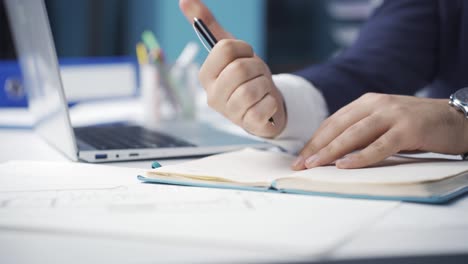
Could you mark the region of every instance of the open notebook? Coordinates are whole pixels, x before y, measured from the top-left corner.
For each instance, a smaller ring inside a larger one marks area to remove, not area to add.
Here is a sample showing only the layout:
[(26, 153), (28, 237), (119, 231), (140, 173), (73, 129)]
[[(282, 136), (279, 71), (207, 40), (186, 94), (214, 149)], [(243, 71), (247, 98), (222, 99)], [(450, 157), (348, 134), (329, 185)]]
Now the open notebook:
[(326, 166), (295, 172), (290, 169), (290, 165), (295, 157), (286, 153), (247, 149), (239, 151), (216, 155), (180, 164), (162, 167), (148, 171), (145, 176), (137, 176), (140, 180), (146, 182), (220, 188), (229, 188), (264, 191), (274, 191), (290, 193), (347, 197), (377, 199), (397, 200), (432, 203), (443, 203), (458, 195), (468, 191), (468, 162), (438, 159), (426, 159), (395, 156), (389, 158), (372, 167), (367, 168), (347, 170), (339, 169), (334, 166)]

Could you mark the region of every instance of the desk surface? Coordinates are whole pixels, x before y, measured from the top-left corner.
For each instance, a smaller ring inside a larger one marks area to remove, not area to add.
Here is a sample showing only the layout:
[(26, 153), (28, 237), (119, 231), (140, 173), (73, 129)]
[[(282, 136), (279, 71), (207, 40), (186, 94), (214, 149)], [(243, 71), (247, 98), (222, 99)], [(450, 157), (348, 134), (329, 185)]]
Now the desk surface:
[[(96, 234), (90, 231), (55, 230), (53, 225), (46, 228), (25, 229), (0, 225), (0, 255), (3, 263), (26, 263), (39, 259), (43, 262), (115, 262), (119, 263), (138, 262), (184, 262), (205, 261), (214, 262), (251, 261), (273, 261), (336, 260), (353, 258), (389, 256), (455, 254), (468, 252), (468, 197), (463, 197), (445, 206), (377, 201), (370, 201), (304, 196), (296, 196), (277, 194), (265, 194), (272, 202), (268, 209), (253, 211), (229, 211), (191, 214), (182, 209), (176, 212), (158, 214), (153, 223), (157, 227), (162, 225), (175, 231), (153, 232), (151, 222), (145, 223), (143, 214), (140, 219), (148, 233), (138, 230), (122, 235), (118, 233)], [(44, 160), (69, 162), (61, 154), (49, 146), (30, 130), (5, 129), (0, 131), (0, 162), (11, 160)], [(237, 195), (248, 196), (256, 201), (258, 195), (247, 192), (219, 190), (201, 191), (222, 195)], [(149, 168), (151, 161), (113, 163), (117, 166), (143, 168)], [(46, 217), (50, 212), (32, 210), (18, 214), (31, 217)], [(98, 226), (111, 219), (96, 214), (94, 220)], [(243, 244), (241, 233), (248, 229), (252, 236), (247, 235)], [(112, 220), (118, 223), (130, 223), (122, 218)], [(165, 160), (162, 165), (184, 160)], [(218, 235), (200, 233), (204, 229), (208, 233), (212, 230)], [(249, 223), (255, 224), (256, 229), (249, 229)], [(134, 214), (128, 221), (138, 220)], [(282, 241), (274, 241), (273, 237), (280, 237)], [(299, 246), (301, 241), (311, 244)], [(160, 186), (157, 188), (178, 188)], [(49, 217), (54, 220), (54, 213)], [(198, 227), (200, 232), (195, 232)]]

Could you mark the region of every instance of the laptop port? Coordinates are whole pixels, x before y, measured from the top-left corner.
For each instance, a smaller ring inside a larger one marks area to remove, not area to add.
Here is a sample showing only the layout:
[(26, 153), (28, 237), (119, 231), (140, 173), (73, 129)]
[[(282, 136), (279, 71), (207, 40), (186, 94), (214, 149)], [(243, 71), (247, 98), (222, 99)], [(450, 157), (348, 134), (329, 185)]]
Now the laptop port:
[(107, 154), (95, 154), (95, 159), (107, 159)]
[(130, 152), (129, 157), (137, 157), (140, 155), (137, 153), (131, 153)]

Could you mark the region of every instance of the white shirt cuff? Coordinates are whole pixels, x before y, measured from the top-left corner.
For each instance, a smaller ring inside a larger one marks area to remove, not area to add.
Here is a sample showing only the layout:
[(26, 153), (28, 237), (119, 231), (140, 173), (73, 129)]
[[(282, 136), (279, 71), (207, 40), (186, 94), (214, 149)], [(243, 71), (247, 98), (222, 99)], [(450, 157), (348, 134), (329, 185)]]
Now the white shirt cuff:
[(280, 74), (276, 75), (273, 75), (273, 80), (276, 86), (282, 94), (285, 102), (287, 117), (287, 122), (284, 129), (274, 140), (281, 140), (288, 139), (299, 140), (303, 143), (306, 143), (312, 136), (312, 135), (322, 122), (328, 115), (328, 109), (324, 98), (320, 91), (315, 86), (305, 79), (299, 76), (291, 74)]

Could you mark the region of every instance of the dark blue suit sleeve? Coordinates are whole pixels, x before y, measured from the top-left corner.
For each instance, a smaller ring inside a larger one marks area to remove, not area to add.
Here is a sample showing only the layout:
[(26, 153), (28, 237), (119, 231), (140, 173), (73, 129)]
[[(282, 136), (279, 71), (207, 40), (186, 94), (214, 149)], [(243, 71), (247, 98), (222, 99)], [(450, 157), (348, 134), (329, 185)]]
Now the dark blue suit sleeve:
[(432, 81), (437, 70), (438, 38), (438, 2), (434, 0), (387, 0), (375, 12), (370, 19), (363, 27), (357, 40), (352, 46), (324, 64), (308, 68), (296, 73), (309, 81), (320, 89), (326, 100), (330, 113), (334, 112), (363, 94), (369, 92), (412, 95)]

